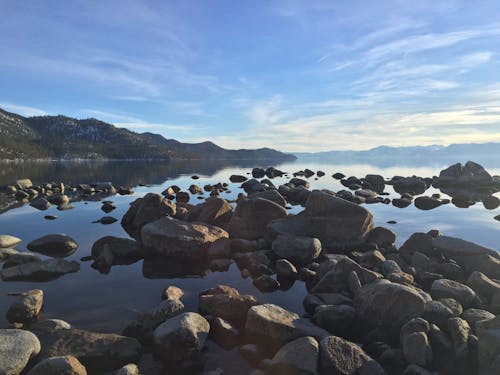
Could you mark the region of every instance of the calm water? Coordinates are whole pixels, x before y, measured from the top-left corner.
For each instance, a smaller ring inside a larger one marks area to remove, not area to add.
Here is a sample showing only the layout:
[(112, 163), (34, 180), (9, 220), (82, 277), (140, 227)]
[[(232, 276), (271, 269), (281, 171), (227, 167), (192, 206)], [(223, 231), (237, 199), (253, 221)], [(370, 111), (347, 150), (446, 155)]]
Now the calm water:
[[(177, 285), (187, 293), (183, 299), (187, 311), (197, 311), (198, 292), (219, 284), (229, 284), (241, 292), (254, 295), (262, 302), (272, 302), (298, 313), (303, 313), (302, 303), (306, 290), (302, 282), (296, 282), (290, 289), (262, 295), (252, 284), (251, 279), (243, 279), (234, 262), (227, 272), (207, 272), (204, 276), (186, 277), (181, 274), (169, 274), (164, 266), (155, 268), (140, 261), (129, 266), (113, 266), (109, 274), (104, 275), (91, 268), (89, 262), (82, 263), (80, 272), (63, 276), (56, 280), (44, 283), (24, 282), (0, 282), (0, 328), (8, 326), (4, 316), (12, 299), (5, 294), (36, 288), (44, 289), (45, 296), (43, 316), (65, 320), (79, 328), (105, 332), (120, 332), (139, 312), (149, 310), (159, 302), (162, 290), (169, 285)], [(270, 166), (252, 162), (225, 163), (217, 162), (204, 163), (198, 162), (164, 163), (144, 162), (114, 162), (110, 163), (33, 163), (0, 165), (0, 185), (9, 183), (18, 178), (29, 177), (36, 183), (55, 181), (86, 183), (100, 181), (112, 181), (117, 185), (135, 186), (133, 195), (110, 197), (118, 208), (109, 214), (120, 220), (131, 202), (149, 192), (160, 192), (173, 183), (185, 190), (193, 183), (202, 186), (208, 183), (228, 182), (231, 174), (248, 174), (254, 166)], [(437, 229), (447, 235), (455, 236), (499, 250), (500, 223), (492, 218), (500, 213), (500, 209), (486, 210), (480, 202), (467, 209), (460, 209), (450, 204), (426, 212), (411, 206), (400, 210), (392, 205), (374, 204), (365, 206), (374, 214), (376, 225), (386, 226), (397, 233), (399, 245), (413, 233)], [(128, 237), (119, 222), (109, 225), (91, 224), (105, 214), (101, 210), (101, 202), (75, 202), (73, 210), (59, 211), (54, 206), (45, 211), (39, 211), (27, 205), (0, 214), (0, 233), (13, 235), (23, 239), (17, 249), (25, 251), (27, 242), (50, 233), (66, 233), (79, 243), (78, 251), (67, 259), (74, 260), (89, 255), (93, 243), (102, 236), (108, 235)], [(326, 188), (337, 191), (345, 188), (330, 176), (336, 172), (362, 177), (369, 173), (382, 174), (386, 179), (395, 175), (431, 177), (449, 165), (379, 167), (367, 164), (337, 165), (316, 160), (310, 160), (274, 165), (279, 169), (291, 173), (306, 168), (325, 171), (326, 176), (318, 179), (310, 178), (311, 188)], [(239, 356), (223, 350), (210, 342), (208, 368), (223, 367), (227, 373), (245, 373), (246, 364)], [(230, 184), (231, 194), (222, 193), (222, 198), (233, 199), (242, 191), (237, 184)], [(144, 373), (157, 373), (147, 356), (143, 359)], [(490, 174), (500, 174), (500, 166), (486, 166)], [(59, 219), (52, 221), (44, 220), (43, 215), (56, 215)], [(287, 178), (278, 178), (273, 181), (277, 185), (286, 182)], [(200, 175), (200, 180), (192, 180), (191, 175)], [(397, 196), (388, 185), (385, 190)], [(296, 206), (290, 212), (299, 212), (301, 208)], [(389, 220), (396, 220), (397, 224), (385, 224)], [(431, 188), (426, 195), (438, 192)], [(192, 197), (190, 204), (200, 202)]]

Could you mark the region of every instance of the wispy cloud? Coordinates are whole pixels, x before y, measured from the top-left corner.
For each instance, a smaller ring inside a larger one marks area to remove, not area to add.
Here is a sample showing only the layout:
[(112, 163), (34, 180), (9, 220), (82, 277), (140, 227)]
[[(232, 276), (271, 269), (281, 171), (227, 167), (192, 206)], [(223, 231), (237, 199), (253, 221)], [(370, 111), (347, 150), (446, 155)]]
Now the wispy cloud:
[(0, 108), (1, 108), (10, 112), (16, 113), (25, 116), (29, 117), (32, 116), (41, 116), (48, 115), (46, 114), (48, 113), (41, 109), (23, 105), (14, 104), (6, 102), (0, 102)]

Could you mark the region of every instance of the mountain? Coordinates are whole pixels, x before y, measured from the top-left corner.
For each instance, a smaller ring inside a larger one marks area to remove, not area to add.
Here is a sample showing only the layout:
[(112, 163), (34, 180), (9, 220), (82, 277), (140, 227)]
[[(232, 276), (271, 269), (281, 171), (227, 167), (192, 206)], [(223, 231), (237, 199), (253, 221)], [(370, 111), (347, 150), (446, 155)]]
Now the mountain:
[(294, 153), (299, 159), (310, 160), (317, 159), (330, 162), (334, 161), (340, 163), (361, 163), (379, 166), (388, 166), (401, 165), (412, 166), (424, 164), (428, 165), (448, 163), (455, 163), (461, 160), (465, 161), (472, 160), (494, 166), (500, 166), (500, 161), (498, 157), (500, 154), (500, 143), (491, 142), (479, 144), (472, 143), (468, 144), (453, 144), (446, 146), (439, 145), (398, 147), (381, 146), (367, 150), (355, 151), (330, 151), (311, 153)]
[(228, 150), (220, 147), (211, 142), (189, 144), (170, 139), (166, 139), (161, 135), (150, 133), (138, 133), (103, 122), (93, 118), (80, 120), (60, 115), (56, 116), (47, 116), (25, 117), (0, 109), (0, 159), (202, 159), (255, 159), (292, 160), (296, 158), (292, 155), (266, 148), (254, 150)]

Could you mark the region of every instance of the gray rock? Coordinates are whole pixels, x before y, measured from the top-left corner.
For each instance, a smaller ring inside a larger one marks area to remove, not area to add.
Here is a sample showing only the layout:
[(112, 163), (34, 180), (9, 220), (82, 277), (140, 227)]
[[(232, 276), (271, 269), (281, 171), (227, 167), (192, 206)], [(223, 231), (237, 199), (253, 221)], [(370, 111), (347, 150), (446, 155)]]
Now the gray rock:
[(476, 298), (476, 294), (471, 288), (465, 285), (455, 281), (446, 279), (438, 279), (440, 280), (435, 280), (432, 284), (430, 292), (431, 296), (435, 299), (444, 298), (452, 298), (460, 302), (462, 306), (466, 307), (470, 306)]
[(75, 261), (67, 261), (59, 258), (57, 259), (51, 259), (43, 261), (33, 262), (23, 264), (2, 270), (1, 274), (1, 279), (5, 281), (42, 281), (51, 280), (65, 274), (79, 271), (80, 267), (79, 263)]
[(54, 257), (65, 257), (70, 255), (74, 253), (78, 247), (78, 244), (70, 237), (66, 235), (62, 234), (50, 234), (37, 239), (28, 243), (27, 248), (32, 251), (35, 252)]
[(271, 347), (278, 348), (286, 343), (305, 336), (313, 336), (318, 340), (329, 335), (328, 332), (318, 327), (305, 318), (301, 318), (296, 314), (273, 304), (266, 304), (262, 305), (254, 306), (249, 309), (245, 326), (245, 335), (255, 341)]
[(449, 318), (453, 317), (457, 317), (461, 315), (463, 311), (462, 305), (455, 300), (451, 298), (444, 298), (446, 299), (435, 300), (428, 302), (426, 306), (424, 314), (424, 318), (430, 322), (441, 326), (446, 323)]
[(115, 374), (116, 375), (139, 375), (139, 370), (136, 364), (127, 364), (118, 370)]
[(291, 236), (289, 235), (278, 235), (276, 239), (272, 243), (272, 249), (274, 253), (283, 258), (287, 259), (293, 263), (306, 265), (318, 258), (321, 252), (321, 242), (316, 238)]
[(260, 198), (252, 198), (242, 200), (239, 202), (233, 215), (228, 225), (228, 230), (232, 237), (241, 238), (251, 240), (257, 239), (264, 236), (266, 233), (266, 228), (269, 223), (274, 220), (283, 218), (287, 216), (287, 210), (278, 204), (269, 200)]
[(30, 290), (22, 294), (9, 308), (6, 315), (7, 319), (11, 323), (28, 323), (36, 319), (40, 312), (42, 308), (43, 302), (43, 291), (39, 289)]
[(4, 375), (20, 375), (30, 360), (38, 355), (41, 349), (41, 344), (37, 337), (32, 333), (27, 331), (16, 329), (0, 329), (0, 373)]
[(384, 227), (374, 227), (370, 232), (366, 240), (369, 243), (373, 243), (377, 244), (380, 248), (388, 247), (392, 246), (396, 240), (396, 234), (392, 231)]
[(279, 220), (275, 220), (268, 228), (271, 236), (275, 237), (279, 234), (284, 234), (316, 238), (320, 240), (323, 248), (333, 248), (354, 242), (363, 241), (369, 232), (373, 227), (373, 217), (370, 212), (358, 205), (334, 196), (322, 191), (314, 190), (309, 196), (304, 210), (299, 214)]
[(432, 197), (424, 196), (420, 196), (415, 199), (414, 203), (416, 208), (423, 210), (430, 210), (438, 207), (442, 205), (441, 201)]
[(16, 246), (18, 244), (22, 242), (22, 240), (16, 237), (9, 235), (0, 235), (0, 249), (8, 248), (12, 248)]
[(93, 267), (99, 269), (108, 269), (113, 265), (125, 264), (125, 265), (133, 263), (143, 257), (143, 251), (139, 242), (130, 239), (111, 236), (105, 236), (96, 241), (92, 246), (91, 250), (94, 261)]
[(413, 364), (424, 366), (429, 365), (432, 361), (433, 356), (432, 349), (427, 336), (425, 332), (416, 332), (406, 335), (403, 341), (403, 351), (405, 359), (408, 363)]
[(304, 299), (303, 304), (306, 312), (312, 315), (317, 307), (323, 305), (352, 305), (352, 300), (348, 297), (342, 294), (338, 293), (316, 293), (314, 294), (308, 294)]
[(448, 332), (451, 338), (453, 345), (454, 354), (456, 358), (466, 358), (469, 353), (468, 342), (469, 337), (471, 330), (469, 324), (464, 320), (460, 318), (457, 317), (453, 318), (448, 318)]
[(379, 280), (370, 284), (363, 286), (354, 299), (354, 305), (358, 314), (368, 321), (376, 325), (395, 327), (399, 327), (412, 318), (421, 316), (424, 312), (426, 303), (430, 301), (430, 297), (426, 296), (423, 292), (417, 290), (417, 289), (383, 280)]
[(474, 290), (478, 295), (483, 296), (489, 299), (496, 293), (500, 293), (500, 283), (492, 280), (487, 276), (481, 272), (477, 271), (473, 271), (470, 275), (466, 282), (466, 284)]
[(38, 332), (50, 332), (54, 331), (67, 329), (71, 329), (73, 327), (69, 323), (63, 320), (57, 319), (47, 319), (42, 321), (36, 322), (30, 325), (27, 329), (34, 332), (35, 334)]
[(500, 316), (498, 316), (491, 320), (481, 322), (477, 324), (478, 344), (478, 354), (479, 370), (481, 375), (494, 375), (498, 373), (500, 352)]
[(319, 347), (318, 343), (314, 337), (302, 337), (286, 344), (275, 354), (265, 372), (270, 375), (315, 375), (319, 372), (317, 371), (319, 358)]
[(164, 300), (180, 300), (184, 295), (184, 291), (177, 287), (172, 285), (166, 288), (165, 288), (162, 294), (161, 299)]
[(31, 206), (39, 210), (45, 210), (51, 207), (51, 203), (46, 199), (42, 197), (38, 197), (30, 202), (30, 206)]
[(387, 375), (384, 369), (373, 359), (367, 354), (357, 345), (340, 337), (334, 336), (329, 336), (320, 341), (320, 350), (319, 375), (341, 374), (352, 375), (358, 374), (363, 375)]
[(71, 355), (66, 355), (68, 356), (64, 356), (49, 358), (44, 360), (39, 363), (28, 372), (27, 375), (87, 375), (87, 372), (85, 368), (78, 360), (78, 359)]
[(483, 320), (490, 320), (495, 318), (495, 315), (486, 310), (470, 308), (466, 310), (462, 313), (461, 318), (467, 321), (467, 322), (474, 332), (476, 331), (476, 323)]
[(156, 328), (153, 335), (155, 352), (159, 355), (164, 362), (175, 363), (199, 356), (209, 332), (210, 328), (208, 321), (199, 314), (188, 312), (169, 319)]
[(264, 274), (255, 278), (253, 281), (253, 283), (257, 289), (259, 289), (261, 292), (266, 293), (272, 292), (280, 288), (280, 283), (272, 277), (268, 275)]
[(221, 238), (228, 238), (228, 233), (219, 227), (196, 222), (188, 222), (179, 220), (169, 217), (165, 217), (151, 223), (145, 225), (142, 229), (141, 235), (143, 246), (152, 254), (165, 256), (188, 260), (201, 259), (206, 256), (206, 249), (213, 243)]
[(225, 348), (230, 348), (235, 346), (239, 343), (240, 339), (240, 334), (238, 330), (232, 325), (227, 321), (218, 317), (210, 321), (210, 333), (214, 341), (219, 345)]
[(278, 261), (277, 259), (275, 266), (278, 277), (287, 278), (294, 278), (297, 276), (298, 272), (296, 268), (292, 263), (285, 259), (279, 259)]
[(42, 259), (34, 254), (30, 253), (17, 252), (17, 253), (11, 255), (5, 262), (3, 266), (4, 269), (20, 265), (27, 263), (36, 262), (42, 261)]
[(0, 261), (3, 261), (16, 254), (19, 254), (19, 251), (9, 248), (0, 248)]
[(343, 336), (343, 337), (348, 336), (356, 317), (356, 311), (352, 306), (346, 305), (323, 305), (316, 308), (312, 319), (314, 323), (320, 327), (329, 331)]

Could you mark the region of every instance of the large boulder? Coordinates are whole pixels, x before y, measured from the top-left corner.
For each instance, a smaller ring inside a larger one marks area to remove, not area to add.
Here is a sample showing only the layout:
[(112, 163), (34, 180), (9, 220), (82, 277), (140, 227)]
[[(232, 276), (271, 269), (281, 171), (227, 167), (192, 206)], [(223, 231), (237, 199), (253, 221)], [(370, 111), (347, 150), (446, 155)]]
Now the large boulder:
[(85, 368), (78, 360), (78, 359), (71, 355), (66, 355), (68, 356), (64, 356), (49, 358), (44, 360), (39, 363), (28, 372), (27, 375), (57, 375), (55, 374), (64, 375), (87, 375), (87, 372)]
[(78, 247), (78, 245), (75, 240), (68, 236), (63, 234), (50, 234), (34, 240), (27, 244), (27, 248), (32, 251), (35, 252), (54, 257), (65, 257), (70, 255), (74, 253)]
[(271, 304), (266, 304), (262, 305), (254, 306), (249, 309), (245, 326), (245, 333), (247, 338), (267, 346), (278, 348), (286, 343), (305, 336), (312, 336), (318, 340), (329, 335), (329, 333), (315, 325), (307, 319), (299, 317), (296, 313), (291, 312), (284, 309), (279, 306)]
[(252, 198), (248, 199), (244, 199), (239, 202), (233, 216), (228, 225), (228, 230), (232, 238), (240, 238), (252, 240), (264, 237), (268, 223), (274, 220), (283, 218), (287, 216), (287, 210), (278, 204), (269, 200), (261, 198)]
[(493, 183), (493, 177), (480, 165), (469, 160), (463, 167), (461, 163), (457, 163), (441, 171), (436, 182), (437, 186), (451, 186), (474, 187), (486, 186)]
[(320, 349), (319, 375), (330, 375), (334, 374), (345, 375), (387, 375), (384, 369), (373, 359), (367, 354), (357, 345), (340, 337), (334, 336), (329, 336), (320, 341), (319, 345)]
[(309, 196), (304, 210), (297, 215), (274, 221), (270, 224), (268, 229), (272, 238), (280, 234), (318, 238), (324, 248), (333, 248), (354, 242), (364, 241), (365, 237), (373, 227), (374, 223), (372, 214), (364, 208), (355, 204), (322, 191), (314, 190)]
[(308, 265), (320, 256), (321, 250), (321, 242), (316, 238), (304, 237), (300, 237), (289, 235), (278, 235), (272, 244), (272, 249), (275, 254), (294, 263)]
[(457, 238), (445, 236), (439, 236), (433, 239), (433, 246), (446, 257), (454, 260), (463, 267), (468, 275), (474, 271), (479, 271), (491, 278), (500, 279), (500, 260), (497, 251), (474, 243)]
[(426, 303), (430, 301), (430, 297), (425, 295), (423, 292), (411, 287), (390, 282), (386, 280), (380, 280), (364, 286), (359, 290), (354, 300), (354, 305), (359, 316), (375, 325), (398, 328), (407, 321), (413, 318), (421, 316), (424, 312)]
[(164, 217), (146, 225), (142, 229), (141, 233), (142, 243), (146, 251), (152, 254), (182, 259), (203, 259), (206, 255), (206, 249), (213, 243), (221, 238), (228, 238), (228, 233), (222, 229), (218, 227), (197, 222), (188, 222), (168, 217)]
[(10, 323), (28, 323), (36, 319), (40, 312), (42, 308), (43, 302), (43, 291), (39, 289), (34, 289), (21, 294), (18, 298), (9, 308), (6, 315), (7, 319)]
[(69, 261), (59, 258), (51, 259), (21, 264), (13, 267), (3, 269), (0, 275), (2, 280), (7, 281), (46, 281), (55, 279), (62, 275), (79, 271), (80, 267), (79, 263), (75, 261)]
[(193, 358), (198, 357), (204, 345), (210, 329), (210, 325), (207, 320), (200, 315), (192, 312), (188, 312), (169, 319), (156, 328), (153, 334), (154, 346), (155, 353), (165, 362), (170, 363), (176, 363)]
[(39, 339), (32, 333), (24, 330), (14, 329), (0, 329), (0, 374), (5, 375), (16, 375), (21, 374), (31, 358), (37, 357), (41, 349), (41, 345)]
[(76, 329), (63, 329), (55, 331), (47, 331), (39, 335), (42, 345), (42, 351), (40, 355), (43, 358), (50, 358), (71, 355), (77, 358), (85, 367), (89, 373), (100, 373), (117, 369), (129, 363), (137, 363), (141, 355), (142, 348), (139, 342), (135, 339), (114, 334), (98, 333)]
[(174, 216), (176, 213), (176, 206), (174, 203), (158, 194), (152, 193), (148, 193), (143, 198), (139, 198), (130, 204), (130, 207), (121, 220), (121, 225), (129, 235), (140, 240), (141, 230), (144, 225), (159, 219), (165, 216)]
[(270, 375), (317, 375), (317, 371), (319, 356), (319, 347), (318, 343), (314, 337), (302, 337), (286, 344), (275, 354), (265, 372)]
[(205, 202), (196, 206), (189, 212), (188, 219), (190, 221), (196, 221), (218, 226), (225, 225), (231, 218), (233, 212), (230, 204), (224, 199), (217, 197), (211, 197)]
[(237, 326), (242, 326), (246, 321), (248, 310), (252, 307), (258, 304), (257, 300), (252, 295), (241, 295), (236, 289), (223, 285), (219, 285), (201, 293), (199, 299), (199, 309), (200, 313), (210, 315), (215, 317), (219, 317)]

